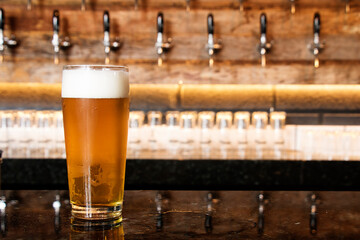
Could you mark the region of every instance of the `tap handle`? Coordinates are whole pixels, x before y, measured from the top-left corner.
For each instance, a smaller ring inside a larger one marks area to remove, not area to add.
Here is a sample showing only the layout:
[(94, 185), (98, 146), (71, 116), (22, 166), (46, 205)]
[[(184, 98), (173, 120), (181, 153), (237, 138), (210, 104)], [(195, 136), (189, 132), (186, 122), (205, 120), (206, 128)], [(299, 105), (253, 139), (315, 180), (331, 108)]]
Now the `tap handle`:
[(214, 22), (213, 15), (210, 13), (207, 18), (208, 32), (208, 34), (214, 34)]
[(320, 34), (320, 15), (317, 11), (314, 15), (314, 20), (313, 25), (314, 23), (313, 28), (314, 34)]
[(260, 16), (260, 30), (261, 34), (266, 34), (266, 30), (267, 24), (266, 14), (264, 13), (263, 12)]
[(104, 11), (103, 19), (104, 31), (105, 32), (110, 32), (110, 18), (109, 13), (108, 11)]
[(159, 33), (163, 33), (164, 24), (164, 20), (163, 13), (161, 12), (159, 12), (157, 18), (157, 32)]
[(53, 25), (53, 31), (55, 32), (59, 32), (59, 28), (60, 24), (59, 15), (60, 15), (58, 10), (54, 10), (53, 15), (52, 21)]
[(0, 30), (4, 30), (4, 21), (5, 23), (4, 11), (1, 7), (0, 10)]

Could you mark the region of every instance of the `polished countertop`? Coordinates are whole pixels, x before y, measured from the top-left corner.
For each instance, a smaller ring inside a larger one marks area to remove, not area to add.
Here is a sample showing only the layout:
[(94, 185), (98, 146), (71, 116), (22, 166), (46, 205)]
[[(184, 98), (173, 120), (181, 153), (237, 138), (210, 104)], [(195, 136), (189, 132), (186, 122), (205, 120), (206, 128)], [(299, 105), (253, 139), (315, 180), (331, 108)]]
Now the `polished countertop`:
[(91, 229), (75, 228), (70, 223), (70, 207), (67, 191), (6, 190), (2, 192), (6, 205), (0, 203), (0, 239), (147, 239), (357, 239), (360, 234), (360, 210), (359, 206), (360, 192), (335, 192), (275, 191), (268, 192), (248, 191), (217, 191), (213, 192), (201, 191), (126, 191), (124, 201), (123, 224), (112, 228)]

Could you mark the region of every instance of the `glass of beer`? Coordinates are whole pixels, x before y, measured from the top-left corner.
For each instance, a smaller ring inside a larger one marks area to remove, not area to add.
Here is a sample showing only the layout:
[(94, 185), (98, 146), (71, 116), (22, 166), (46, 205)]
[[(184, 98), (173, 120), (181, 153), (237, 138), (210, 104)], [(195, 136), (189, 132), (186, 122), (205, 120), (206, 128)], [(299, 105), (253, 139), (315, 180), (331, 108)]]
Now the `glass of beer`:
[(107, 223), (116, 224), (122, 222), (122, 208), (124, 188), (129, 110), (129, 76), (127, 67), (117, 66), (85, 65), (64, 66), (62, 80), (62, 103), (65, 137), (69, 189), (73, 220), (90, 222), (94, 225)]

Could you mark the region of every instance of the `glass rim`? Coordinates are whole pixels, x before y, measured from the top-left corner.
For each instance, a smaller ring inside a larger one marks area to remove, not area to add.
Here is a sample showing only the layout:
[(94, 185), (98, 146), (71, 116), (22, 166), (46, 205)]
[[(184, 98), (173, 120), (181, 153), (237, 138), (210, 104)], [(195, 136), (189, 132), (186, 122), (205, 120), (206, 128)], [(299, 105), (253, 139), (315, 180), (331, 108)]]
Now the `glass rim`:
[(91, 65), (83, 64), (85, 65), (78, 64), (80, 65), (65, 65), (63, 66), (63, 70), (76, 70), (80, 69), (87, 70), (107, 70), (120, 71), (124, 71), (128, 72), (129, 70), (128, 66), (114, 65), (105, 65), (97, 64)]

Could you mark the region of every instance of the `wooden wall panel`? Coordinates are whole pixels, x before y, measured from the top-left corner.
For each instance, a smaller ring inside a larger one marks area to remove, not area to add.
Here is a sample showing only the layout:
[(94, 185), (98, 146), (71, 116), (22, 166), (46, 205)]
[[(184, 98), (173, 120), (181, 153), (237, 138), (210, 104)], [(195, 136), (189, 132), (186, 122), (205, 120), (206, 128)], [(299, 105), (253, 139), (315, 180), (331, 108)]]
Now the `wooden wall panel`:
[[(185, 84), (287, 84), (360, 84), (360, 62), (349, 61), (340, 63), (329, 61), (321, 63), (321, 67), (315, 70), (311, 62), (285, 64), (287, 63), (272, 64), (265, 68), (261, 68), (260, 64), (240, 63), (230, 64), (226, 62), (218, 63), (212, 68), (208, 68), (207, 61), (166, 64), (160, 68), (154, 63), (136, 63), (128, 61), (119, 61), (119, 64), (125, 64), (129, 66), (131, 83), (143, 83), (147, 84), (154, 83), (171, 83), (175, 84), (181, 81)], [(24, 61), (6, 62), (0, 65), (0, 82), (24, 82), (61, 83), (61, 77), (62, 65), (54, 65), (51, 59), (41, 61)], [(99, 61), (88, 61), (87, 63), (99, 64)], [(68, 62), (76, 64), (81, 62)]]
[[(190, 5), (191, 9), (239, 9), (239, 0), (191, 0)], [(186, 0), (138, 0), (138, 10), (157, 9), (167, 9), (171, 8), (178, 9), (186, 9)], [(86, 0), (86, 7), (90, 10), (101, 9), (105, 7), (110, 7), (114, 9), (134, 9), (134, 0)], [(290, 9), (290, 3), (286, 0), (243, 0), (244, 10), (270, 8), (283, 8)], [(339, 8), (343, 9), (345, 5), (345, 0), (303, 0), (295, 2), (298, 9), (318, 7), (317, 8)], [(33, 8), (56, 7), (76, 9), (80, 9), (80, 0), (32, 0)], [(2, 0), (2, 5), (13, 5), (25, 8), (28, 0)], [(359, 2), (356, 0), (350, 0), (350, 5), (352, 9), (359, 7)]]
[[(4, 7), (6, 19), (5, 36), (14, 33), (20, 41), (20, 46), (13, 51), (6, 50), (5, 62), (0, 65), (0, 82), (29, 82), (60, 83), (62, 64), (102, 64), (104, 59), (102, 16), (104, 8), (110, 10), (112, 36), (119, 36), (122, 43), (121, 50), (111, 54), (111, 64), (129, 64), (131, 72), (131, 82), (136, 83), (176, 83), (181, 82), (195, 84), (209, 83), (252, 84), (301, 84), (305, 83), (326, 84), (358, 84), (360, 80), (360, 1), (351, 1), (352, 11), (348, 14), (344, 14), (344, 0), (302, 0), (296, 2), (297, 10), (294, 16), (290, 14), (288, 0), (251, 0), (244, 2), (245, 12), (238, 11), (239, 1), (235, 0), (192, 0), (190, 13), (185, 11), (185, 0), (139, 0), (139, 10), (135, 11), (132, 0), (87, 0), (88, 11), (80, 11), (80, 1), (66, 0), (33, 1), (33, 10), (26, 11), (26, 0), (1, 0), (0, 7)], [(60, 9), (61, 23), (61, 34), (70, 36), (73, 46), (66, 55), (62, 53), (61, 65), (52, 64), (53, 55), (51, 42), (52, 34), (51, 16), (55, 8)], [(166, 35), (173, 38), (174, 48), (166, 55), (164, 67), (156, 67), (156, 55), (154, 46), (156, 38), (156, 16), (159, 10), (164, 11)], [(210, 12), (214, 13), (216, 37), (222, 38), (223, 48), (215, 58), (215, 67), (211, 70), (207, 65), (208, 58), (205, 48), (207, 37), (206, 15)], [(266, 11), (268, 18), (268, 36), (273, 42), (273, 48), (268, 56), (268, 66), (262, 69), (259, 64), (259, 55), (256, 50), (259, 39), (259, 14)], [(321, 41), (325, 41), (325, 48), (320, 57), (320, 68), (315, 70), (312, 66), (313, 58), (306, 46), (312, 41), (312, 25), (313, 15), (317, 10), (321, 15)]]

